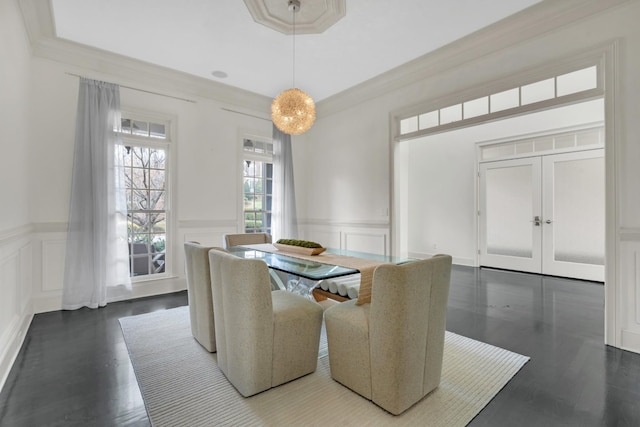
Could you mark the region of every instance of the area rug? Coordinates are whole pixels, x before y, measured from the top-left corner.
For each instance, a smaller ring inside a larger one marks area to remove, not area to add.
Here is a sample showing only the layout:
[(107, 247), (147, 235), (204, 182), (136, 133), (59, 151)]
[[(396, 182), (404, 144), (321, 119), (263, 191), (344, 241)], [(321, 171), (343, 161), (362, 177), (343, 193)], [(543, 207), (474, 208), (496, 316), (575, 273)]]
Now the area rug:
[(318, 359), (318, 367), (314, 373), (248, 398), (242, 397), (228, 381), (217, 366), (215, 354), (208, 353), (191, 335), (188, 308), (182, 307), (119, 319), (150, 420), (153, 426), (316, 426), (409, 425), (454, 427), (467, 425), (527, 362), (530, 358), (449, 332), (446, 337), (441, 385), (425, 398), (399, 416), (394, 416), (331, 379), (328, 356), (324, 355)]

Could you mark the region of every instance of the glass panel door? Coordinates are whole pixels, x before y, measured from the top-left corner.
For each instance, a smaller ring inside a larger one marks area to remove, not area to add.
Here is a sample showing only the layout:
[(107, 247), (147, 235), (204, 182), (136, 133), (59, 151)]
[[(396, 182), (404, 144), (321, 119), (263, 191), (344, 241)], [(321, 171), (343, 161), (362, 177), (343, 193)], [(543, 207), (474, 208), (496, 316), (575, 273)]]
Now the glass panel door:
[(605, 208), (604, 149), (593, 150), (559, 154), (540, 157), (484, 163), (480, 165), (480, 208), (479, 212), (480, 246), (480, 265), (490, 267), (604, 282), (605, 248)]
[(485, 266), (537, 273), (541, 272), (540, 248), (541, 244), (541, 162), (539, 157), (486, 163), (480, 165), (480, 221), (481, 241), (480, 264)]
[(596, 150), (546, 156), (543, 160), (543, 191), (544, 195), (543, 236), (543, 272), (547, 274), (598, 281), (604, 281), (605, 244), (605, 204), (604, 151)]

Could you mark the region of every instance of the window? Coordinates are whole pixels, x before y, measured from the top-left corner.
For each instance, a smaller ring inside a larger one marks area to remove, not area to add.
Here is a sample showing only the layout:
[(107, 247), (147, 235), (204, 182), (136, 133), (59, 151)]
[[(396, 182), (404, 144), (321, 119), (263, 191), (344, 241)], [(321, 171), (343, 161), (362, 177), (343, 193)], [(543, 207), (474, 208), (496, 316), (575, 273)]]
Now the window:
[(483, 97), (446, 107), (404, 118), (399, 121), (400, 127), (400, 135), (406, 135), (416, 132), (430, 130), (437, 131), (437, 127), (503, 111), (515, 109), (539, 102), (556, 100), (564, 96), (599, 89), (598, 68), (594, 65), (585, 68), (488, 95)]
[(128, 239), (129, 249), (130, 273), (132, 277), (155, 275), (165, 273), (167, 257), (166, 251), (167, 247), (168, 199), (167, 171), (168, 159), (168, 137), (167, 133), (168, 123), (122, 118), (122, 131), (123, 145), (118, 148), (118, 155), (123, 167), (124, 186), (126, 190)]
[(244, 233), (253, 233), (262, 232), (271, 233), (273, 178), (273, 143), (244, 138), (243, 143), (243, 205)]

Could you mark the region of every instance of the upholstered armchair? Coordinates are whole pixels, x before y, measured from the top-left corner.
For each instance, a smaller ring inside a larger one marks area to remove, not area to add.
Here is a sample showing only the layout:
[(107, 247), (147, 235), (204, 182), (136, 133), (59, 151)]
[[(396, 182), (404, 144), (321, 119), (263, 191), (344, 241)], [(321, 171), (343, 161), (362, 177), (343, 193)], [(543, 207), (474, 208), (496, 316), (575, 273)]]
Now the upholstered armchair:
[(188, 300), (192, 334), (197, 341), (210, 352), (215, 352), (216, 350), (214, 319), (212, 297), (209, 261), (208, 253), (211, 247), (206, 247), (194, 242), (184, 242), (186, 276), (187, 280)]
[(224, 237), (225, 248), (241, 245), (272, 243), (272, 236), (267, 233), (246, 233), (242, 234), (225, 234)]
[(214, 310), (218, 365), (227, 378), (242, 395), (247, 397), (310, 373), (316, 370), (323, 311), (321, 306), (301, 296), (282, 290), (270, 291), (268, 266), (263, 261), (256, 259), (245, 259), (214, 249), (209, 252)]
[(332, 378), (395, 415), (402, 413), (437, 387), (440, 382), (443, 356), (446, 312), (451, 270), (451, 257), (447, 255), (437, 255), (432, 258), (399, 265), (384, 264), (377, 267), (373, 276), (371, 302), (358, 306), (355, 300), (338, 304), (325, 311), (330, 367)]

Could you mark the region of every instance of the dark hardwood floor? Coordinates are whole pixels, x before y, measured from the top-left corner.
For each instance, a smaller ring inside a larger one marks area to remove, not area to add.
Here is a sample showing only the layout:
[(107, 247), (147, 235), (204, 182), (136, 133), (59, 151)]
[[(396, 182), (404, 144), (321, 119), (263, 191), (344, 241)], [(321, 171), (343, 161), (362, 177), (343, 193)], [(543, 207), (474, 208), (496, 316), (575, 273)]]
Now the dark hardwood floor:
[[(604, 322), (604, 288), (602, 284), (500, 271), (454, 266), (447, 321), (447, 330), (530, 356), (531, 360), (469, 425), (474, 426), (640, 426), (640, 355), (608, 347), (603, 344)], [(117, 319), (123, 317), (187, 304), (186, 292), (167, 295), (110, 304), (103, 309), (53, 312), (35, 316), (24, 344), (0, 395), (0, 426), (148, 426), (149, 422)]]

